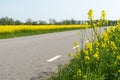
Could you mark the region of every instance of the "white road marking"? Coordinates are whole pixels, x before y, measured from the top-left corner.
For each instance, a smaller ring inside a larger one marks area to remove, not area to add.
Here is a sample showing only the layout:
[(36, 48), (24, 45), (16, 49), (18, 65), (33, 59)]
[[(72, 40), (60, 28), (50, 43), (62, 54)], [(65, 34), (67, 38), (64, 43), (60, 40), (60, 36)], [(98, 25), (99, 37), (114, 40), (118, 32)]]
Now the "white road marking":
[(74, 47), (72, 48), (74, 49), (81, 47), (79, 45)]
[(58, 55), (48, 60), (47, 61), (47, 62), (51, 62), (61, 57), (63, 55)]

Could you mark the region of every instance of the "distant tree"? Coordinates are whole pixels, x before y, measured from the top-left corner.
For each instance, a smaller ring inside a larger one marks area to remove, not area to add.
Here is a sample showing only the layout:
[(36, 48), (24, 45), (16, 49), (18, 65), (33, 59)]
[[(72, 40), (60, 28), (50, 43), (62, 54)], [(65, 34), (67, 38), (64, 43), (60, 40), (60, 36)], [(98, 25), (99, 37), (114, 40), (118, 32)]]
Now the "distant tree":
[(32, 21), (32, 25), (37, 25), (37, 21)]
[(42, 25), (49, 24), (45, 21), (39, 20), (38, 23), (40, 25)]
[(62, 20), (61, 23), (66, 25), (70, 24), (70, 21), (68, 20)]
[(0, 24), (2, 25), (6, 25), (7, 23), (7, 17), (3, 17), (1, 18), (0, 19)]
[(32, 25), (32, 19), (28, 18), (25, 23), (27, 25)]
[(7, 23), (9, 25), (14, 25), (15, 23), (15, 22), (12, 18), (8, 18)]
[(2, 17), (1, 19), (0, 17), (0, 24), (3, 25), (14, 25), (14, 20), (11, 18), (6, 17)]
[(83, 24), (82, 21), (78, 20), (80, 21), (76, 21), (76, 24)]
[(49, 22), (49, 24), (57, 24), (57, 21), (55, 19), (51, 19), (50, 17)]
[[(59, 22), (54, 19), (49, 19), (49, 23), (47, 23), (47, 22), (42, 20), (34, 21), (32, 19), (28, 18), (26, 21), (25, 23), (24, 21), (24, 23), (19, 20), (15, 20), (12, 18), (8, 18), (7, 16), (5, 17), (1, 17), (0, 20), (0, 25), (23, 25), (21, 24), (29, 25), (40, 25), (51, 24), (55, 25), (53, 24), (58, 25), (64, 25), (77, 24), (84, 24), (86, 21), (89, 25), (91, 23), (87, 20), (77, 20), (71, 19), (69, 20), (67, 19), (59, 21)], [(104, 26), (115, 26), (117, 24), (117, 20), (108, 20), (108, 24), (104, 24)], [(97, 25), (98, 21), (99, 20), (94, 20), (94, 24), (95, 22)]]
[(13, 23), (15, 23), (15, 25), (19, 25), (23, 24), (21, 21), (17, 20)]
[(71, 19), (70, 22), (70, 24), (76, 24), (76, 21), (73, 19)]

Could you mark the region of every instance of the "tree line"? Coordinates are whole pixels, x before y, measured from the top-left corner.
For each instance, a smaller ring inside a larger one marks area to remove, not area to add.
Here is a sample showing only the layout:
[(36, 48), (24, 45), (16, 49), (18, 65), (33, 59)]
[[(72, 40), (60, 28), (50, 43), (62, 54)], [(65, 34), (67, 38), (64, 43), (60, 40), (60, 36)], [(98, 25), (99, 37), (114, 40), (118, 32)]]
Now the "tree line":
[[(57, 21), (54, 19), (49, 19), (49, 22), (48, 22), (41, 20), (35, 21), (29, 18), (30, 19), (28, 19), (24, 22), (23, 22), (19, 20), (14, 20), (13, 18), (3, 17), (1, 18), (0, 19), (0, 25), (65, 25), (78, 24), (83, 24), (87, 22), (89, 25), (89, 21), (87, 20), (76, 20), (72, 19), (68, 20), (69, 19), (58, 21)], [(105, 25), (108, 26), (112, 26), (116, 25), (117, 21), (118, 20), (108, 20), (108, 24)], [(99, 20), (95, 20), (96, 22)]]

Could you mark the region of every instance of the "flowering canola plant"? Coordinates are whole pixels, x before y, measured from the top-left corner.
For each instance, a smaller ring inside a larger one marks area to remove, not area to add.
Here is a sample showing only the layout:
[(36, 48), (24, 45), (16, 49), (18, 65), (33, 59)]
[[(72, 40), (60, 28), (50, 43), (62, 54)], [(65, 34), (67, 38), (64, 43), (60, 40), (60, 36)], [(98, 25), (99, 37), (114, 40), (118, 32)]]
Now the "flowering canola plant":
[[(105, 27), (104, 32), (105, 33), (99, 34), (98, 35), (97, 28), (99, 26), (95, 27), (94, 26), (93, 24), (95, 24), (93, 18), (93, 10), (91, 9), (88, 13), (88, 19), (90, 19), (90, 22), (92, 27), (95, 34), (93, 35), (97, 38), (91, 42), (87, 42), (85, 45), (85, 47), (76, 48), (76, 50), (77, 50), (69, 64), (64, 67), (63, 66), (63, 70), (60, 70), (59, 74), (60, 74), (50, 80), (120, 80), (120, 19), (118, 22), (116, 27), (112, 26), (107, 29)], [(103, 10), (99, 21), (100, 25), (99, 23), (100, 27), (102, 24), (106, 23), (106, 14), (105, 10)], [(75, 42), (75, 47), (76, 47), (80, 44), (77, 42)], [(80, 33), (78, 34), (82, 36)]]

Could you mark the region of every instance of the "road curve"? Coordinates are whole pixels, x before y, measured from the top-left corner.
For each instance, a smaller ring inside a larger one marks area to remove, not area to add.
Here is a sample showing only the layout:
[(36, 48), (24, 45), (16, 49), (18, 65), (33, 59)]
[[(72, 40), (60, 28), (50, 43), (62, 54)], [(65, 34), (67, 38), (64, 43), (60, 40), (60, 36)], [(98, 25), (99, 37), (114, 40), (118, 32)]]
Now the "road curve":
[(85, 42), (88, 38), (93, 36), (93, 32), (91, 29), (87, 29), (85, 30), (78, 30), (62, 32), (47, 34), (31, 36), (14, 38), (8, 39), (1, 39), (0, 42), (0, 80), (41, 80), (51, 72), (57, 70), (57, 66), (61, 65), (67, 62), (68, 60), (68, 52), (75, 52), (74, 48), (73, 50), (74, 44), (73, 46), (74, 41), (81, 41), (77, 33), (80, 32), (80, 35), (82, 35), (82, 40)]

